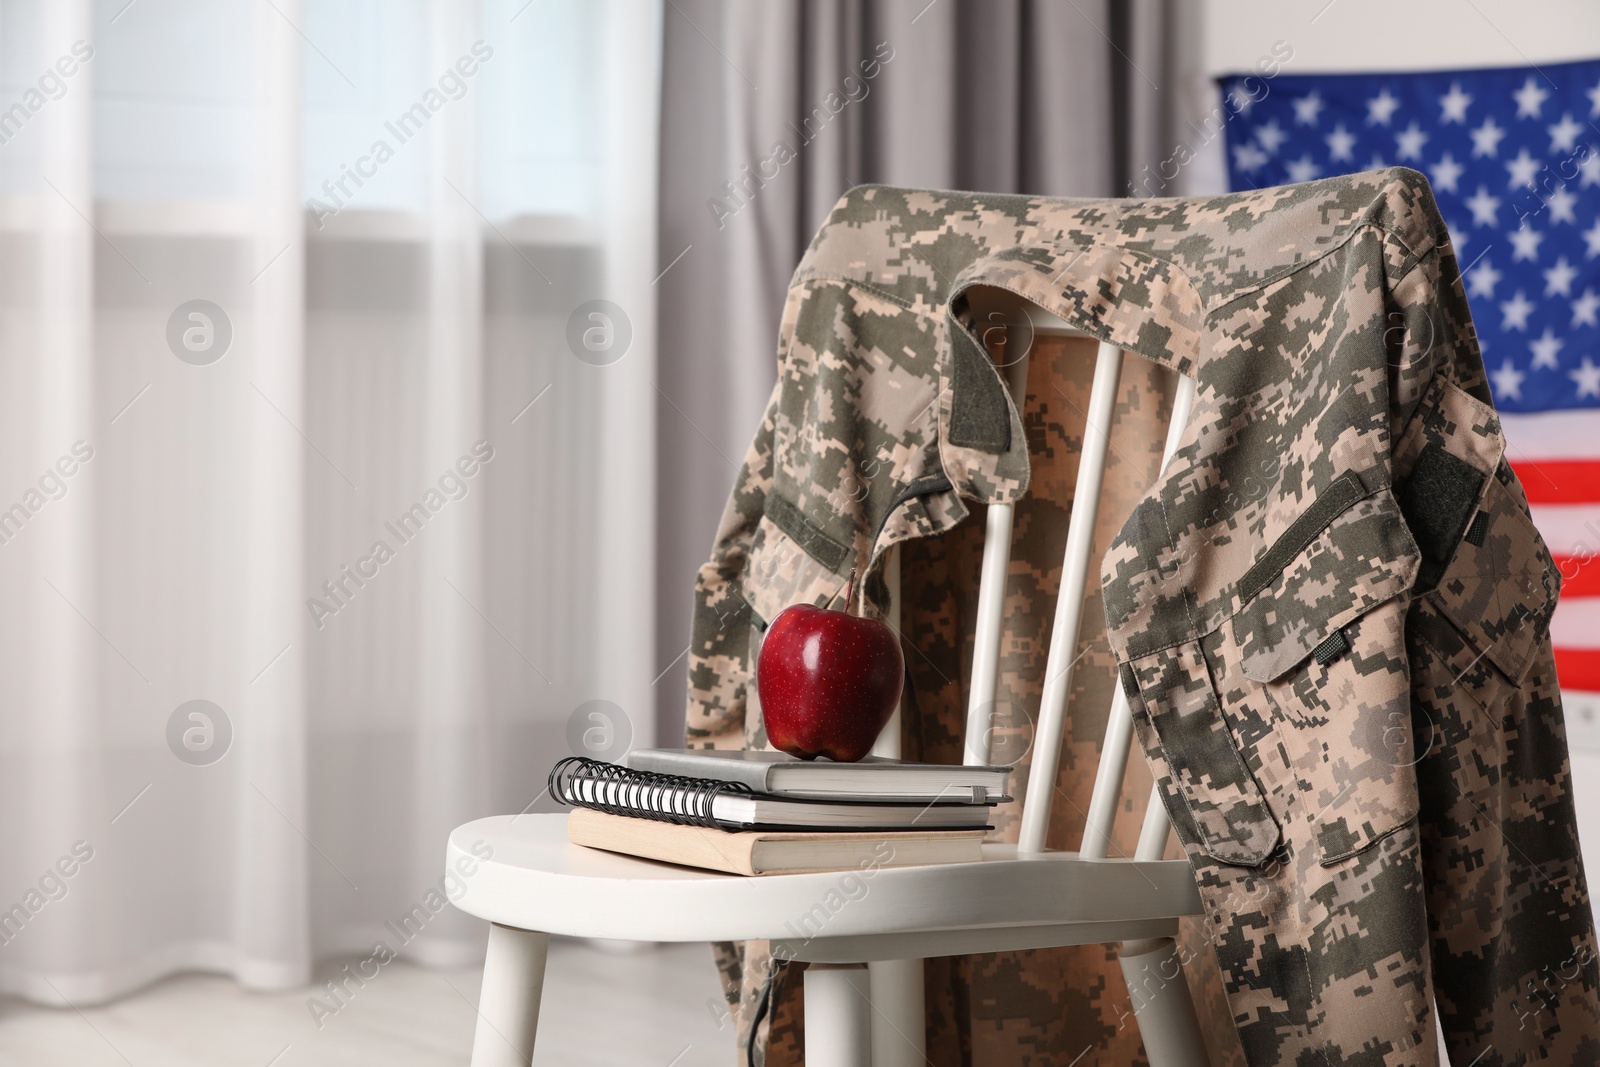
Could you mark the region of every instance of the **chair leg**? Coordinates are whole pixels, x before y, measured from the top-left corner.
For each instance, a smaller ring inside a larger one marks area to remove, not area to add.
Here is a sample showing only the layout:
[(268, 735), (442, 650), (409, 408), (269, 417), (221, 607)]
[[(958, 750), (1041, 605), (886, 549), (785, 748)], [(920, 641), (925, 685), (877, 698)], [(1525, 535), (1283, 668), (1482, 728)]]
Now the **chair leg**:
[(1119, 959), (1134, 1007), (1139, 1029), (1151, 1067), (1207, 1067), (1209, 1059), (1175, 941), (1170, 938), (1155, 938), (1147, 940), (1125, 942)]
[(871, 997), (872, 1067), (925, 1067), (924, 969), (921, 958), (872, 962), (868, 964)]
[(532, 1058), (549, 943), (548, 934), (497, 925), (491, 925), (471, 1061), (471, 1067), (529, 1067)]
[(871, 1067), (872, 1043), (872, 1008), (867, 967), (863, 964), (842, 965), (812, 963), (804, 973), (804, 1062), (831, 1067)]

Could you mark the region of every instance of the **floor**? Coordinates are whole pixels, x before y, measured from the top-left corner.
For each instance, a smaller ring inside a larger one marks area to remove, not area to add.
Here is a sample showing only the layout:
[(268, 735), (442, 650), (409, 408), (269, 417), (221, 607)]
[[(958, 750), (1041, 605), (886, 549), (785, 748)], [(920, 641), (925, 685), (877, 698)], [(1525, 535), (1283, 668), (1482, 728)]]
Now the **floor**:
[[(177, 976), (111, 1005), (81, 1012), (37, 1007), (14, 999), (0, 999), (0, 1067), (448, 1067), (468, 1064), (481, 969), (429, 970), (396, 961), (388, 965), (337, 1013), (316, 1018), (308, 1007), (310, 989), (278, 994), (250, 993), (225, 978), (208, 975)], [(708, 945), (659, 946), (624, 954), (575, 941), (552, 943), (535, 1062), (574, 1067), (729, 1067), (735, 1060), (731, 1029), (714, 1014), (721, 996)], [(338, 960), (319, 968), (319, 984), (351, 961)]]

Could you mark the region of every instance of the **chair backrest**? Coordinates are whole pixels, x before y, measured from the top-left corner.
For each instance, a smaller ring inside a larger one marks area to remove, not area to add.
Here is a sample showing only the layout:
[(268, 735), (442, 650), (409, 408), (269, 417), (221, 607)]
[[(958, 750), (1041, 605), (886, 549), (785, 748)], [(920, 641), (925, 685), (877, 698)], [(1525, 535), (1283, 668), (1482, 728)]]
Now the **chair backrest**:
[[(1091, 555), (1123, 353), (1111, 343), (1099, 343), (1064, 553), (1062, 578), (1054, 616), (1018, 847), (1024, 854), (1044, 851), (1052, 804), (1087, 583), (1098, 569)], [(987, 764), (997, 688), (1004, 594), (1010, 555), (1013, 506), (995, 504), (988, 509), (978, 598), (974, 653), (965, 731), (964, 761), (969, 764)], [(1116, 686), (1080, 850), (1084, 857), (1106, 859), (1132, 738), (1132, 713), (1120, 686)], [(1004, 321), (1013, 329), (1023, 324), (1036, 336), (1089, 336), (1050, 314), (999, 290), (973, 290), (968, 292), (980, 321)], [(1164, 852), (1170, 827), (1161, 800), (1153, 791), (1134, 858), (1159, 859)], [(1163, 470), (1176, 449), (1193, 406), (1194, 380), (1182, 377), (1175, 399), (1162, 459)], [(1026, 351), (1006, 361), (1007, 382), (1020, 407), (1026, 395)], [(899, 628), (898, 554), (890, 564), (891, 623)], [(898, 755), (898, 715), (885, 734), (886, 741), (875, 752), (885, 755)]]

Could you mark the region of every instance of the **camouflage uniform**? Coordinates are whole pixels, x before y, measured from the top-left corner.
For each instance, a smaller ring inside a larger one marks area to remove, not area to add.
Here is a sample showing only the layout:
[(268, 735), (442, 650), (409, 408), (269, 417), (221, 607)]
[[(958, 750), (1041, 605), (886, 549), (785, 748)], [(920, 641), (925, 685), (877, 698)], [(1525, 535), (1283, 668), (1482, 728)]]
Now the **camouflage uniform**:
[[(970, 506), (1024, 499), (1045, 436), (1009, 399), (963, 296), (972, 285), (1004, 287), (1096, 336), (1198, 381), (1197, 403), (1174, 463), (1138, 497), (1105, 554), (1101, 592), (1108, 640), (1146, 755), (1198, 882), (1231, 1019), (1249, 1064), (1436, 1065), (1435, 1004), (1452, 1063), (1591, 1067), (1600, 1062), (1600, 973), (1569, 788), (1569, 767), (1548, 629), (1560, 582), (1508, 465), (1449, 240), (1423, 176), (1396, 169), (1214, 198), (1095, 202), (858, 187), (841, 200), (796, 270), (780, 331), (779, 381), (696, 588), (688, 736), (690, 745), (764, 745), (750, 667), (764, 623), (790, 602), (837, 603), (851, 566), (863, 568), (865, 610), (883, 608), (882, 554), (905, 541), (913, 750), (953, 760), (948, 695), (917, 666), (926, 641), (935, 653), (973, 568), (952, 563)], [(958, 1032), (952, 1056), (991, 1062), (977, 1019), (1006, 1012), (930, 962), (930, 1034)], [(1006, 1063), (1069, 1062), (1085, 1034), (1045, 1049), (1046, 1012), (1017, 1004), (1022, 1031)], [(766, 968), (761, 945), (723, 958), (740, 1025), (749, 1028)], [(781, 968), (765, 1000), (773, 1050), (794, 1051), (796, 977)], [(1116, 1050), (1114, 1017), (1086, 1040)], [(1054, 585), (1041, 579), (1019, 595), (1054, 599)]]

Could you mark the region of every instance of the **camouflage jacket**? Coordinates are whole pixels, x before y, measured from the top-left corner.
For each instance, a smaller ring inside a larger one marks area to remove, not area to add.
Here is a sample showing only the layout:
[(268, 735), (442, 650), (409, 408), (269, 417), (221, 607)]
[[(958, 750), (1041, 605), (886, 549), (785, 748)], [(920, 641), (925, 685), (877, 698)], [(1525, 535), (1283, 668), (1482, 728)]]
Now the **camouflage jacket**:
[(837, 601), (851, 567), (863, 568), (868, 611), (885, 602), (878, 566), (890, 545), (951, 532), (976, 505), (1021, 499), (1031, 476), (1028, 435), (966, 308), (974, 285), (1007, 289), (1089, 333), (1198, 381), (1196, 406), (1173, 462), (1137, 504), (1105, 555), (1101, 587), (1108, 637), (1147, 757), (1199, 883), (1230, 1009), (1248, 1063), (1368, 1064), (1439, 1064), (1434, 1005), (1453, 1063), (1577, 1066), (1600, 1062), (1595, 938), (1569, 791), (1569, 768), (1548, 630), (1560, 583), (1509, 466), (1448, 235), (1422, 175), (1399, 168), (1216, 198), (1092, 201), (858, 187), (843, 197), (795, 272), (779, 335), (779, 381), (697, 585), (690, 671), (690, 745), (762, 744), (750, 662), (764, 624), (788, 603)]

